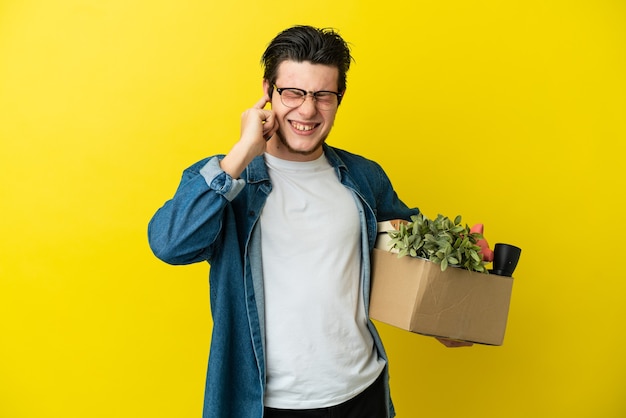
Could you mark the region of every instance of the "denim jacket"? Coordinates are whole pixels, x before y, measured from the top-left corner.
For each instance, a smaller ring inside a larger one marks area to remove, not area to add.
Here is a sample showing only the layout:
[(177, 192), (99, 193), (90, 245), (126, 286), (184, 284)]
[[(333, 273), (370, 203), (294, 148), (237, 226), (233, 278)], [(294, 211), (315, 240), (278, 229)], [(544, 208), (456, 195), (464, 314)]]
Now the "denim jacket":
[[(155, 213), (148, 227), (149, 243), (155, 255), (165, 262), (178, 265), (206, 261), (210, 263), (209, 289), (213, 326), (204, 402), (204, 418), (262, 418), (265, 382), (264, 329), (264, 304), (259, 217), (272, 186), (263, 158), (258, 156), (248, 166), (239, 179), (234, 179), (220, 169), (219, 161), (223, 156), (219, 155), (202, 160), (186, 169), (174, 197)], [(370, 272), (370, 256), (377, 234), (377, 222), (392, 219), (407, 219), (420, 211), (407, 207), (397, 196), (387, 176), (377, 163), (325, 144), (324, 152), (342, 184), (354, 193), (356, 198), (362, 230), (362, 279), (366, 311), (369, 312)], [(382, 343), (373, 323), (369, 321), (369, 327), (374, 339), (379, 355), (386, 360), (386, 355)], [(388, 369), (385, 368), (389, 417), (396, 415), (389, 395)]]

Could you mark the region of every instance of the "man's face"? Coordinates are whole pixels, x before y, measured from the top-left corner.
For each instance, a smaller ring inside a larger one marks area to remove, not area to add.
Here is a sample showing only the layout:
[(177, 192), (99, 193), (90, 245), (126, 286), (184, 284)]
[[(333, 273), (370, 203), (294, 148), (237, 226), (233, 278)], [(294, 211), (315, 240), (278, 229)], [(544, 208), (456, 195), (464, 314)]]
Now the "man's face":
[[(332, 128), (337, 110), (337, 106), (324, 110), (320, 109), (311, 95), (307, 96), (305, 100), (300, 106), (293, 108), (287, 107), (282, 103), (280, 94), (274, 89), (271, 101), (272, 108), (279, 126), (278, 131), (267, 143), (267, 152), (279, 158), (294, 161), (311, 161), (321, 156), (323, 152), (322, 145)], [(308, 92), (327, 91), (337, 92), (338, 80), (338, 71), (336, 67), (305, 62), (285, 61), (279, 64), (275, 86), (279, 88), (298, 88)], [(264, 83), (265, 92), (273, 88), (266, 79)]]

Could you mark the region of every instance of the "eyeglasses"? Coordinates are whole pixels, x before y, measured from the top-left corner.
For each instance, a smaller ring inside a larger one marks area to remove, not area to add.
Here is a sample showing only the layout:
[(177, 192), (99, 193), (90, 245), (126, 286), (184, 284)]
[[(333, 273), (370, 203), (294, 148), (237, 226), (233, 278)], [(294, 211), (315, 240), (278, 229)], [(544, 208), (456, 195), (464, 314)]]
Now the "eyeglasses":
[(273, 86), (281, 97), (281, 102), (287, 107), (292, 108), (296, 108), (302, 105), (305, 101), (307, 96), (310, 95), (314, 100), (317, 106), (321, 110), (330, 110), (335, 108), (340, 102), (343, 94), (341, 93), (330, 91), (324, 91), (308, 92), (302, 89), (294, 88), (279, 88), (275, 85)]

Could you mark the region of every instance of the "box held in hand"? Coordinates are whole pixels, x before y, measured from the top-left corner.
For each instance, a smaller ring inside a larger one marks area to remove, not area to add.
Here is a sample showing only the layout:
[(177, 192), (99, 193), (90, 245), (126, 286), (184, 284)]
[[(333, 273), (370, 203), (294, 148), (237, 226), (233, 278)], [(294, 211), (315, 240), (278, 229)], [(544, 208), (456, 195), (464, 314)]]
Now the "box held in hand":
[(461, 268), (449, 267), (442, 272), (439, 265), (424, 259), (406, 256), (399, 258), (397, 254), (379, 248), (373, 249), (372, 260), (372, 285), (370, 303), (370, 318), (416, 333), (489, 345), (503, 345), (513, 283), (512, 277), (507, 277), (470, 271)]

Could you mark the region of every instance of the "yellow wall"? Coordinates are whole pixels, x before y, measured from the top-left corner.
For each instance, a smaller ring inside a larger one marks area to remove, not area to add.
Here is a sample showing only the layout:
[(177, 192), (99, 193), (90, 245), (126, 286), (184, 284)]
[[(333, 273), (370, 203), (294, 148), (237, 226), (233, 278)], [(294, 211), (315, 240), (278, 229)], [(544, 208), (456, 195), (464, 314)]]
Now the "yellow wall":
[(348, 92), (329, 143), (358, 152), (382, 162), (403, 199), (431, 216), (462, 214), (466, 223), (485, 222), (488, 241), (513, 243), (522, 247), (504, 347), (445, 348), (432, 339), (380, 325), (392, 362), (392, 386), (399, 417), (626, 417), (625, 295), (623, 198), (626, 131), (626, 6), (620, 0), (428, 1), (371, 2), (324, 0), (316, 2), (238, 2), (142, 0), (3, 0), (0, 9), (0, 418), (200, 417), (211, 324), (207, 296), (207, 266), (170, 267), (153, 258), (146, 243), (146, 225), (153, 212), (172, 194), (183, 168), (207, 155), (228, 150), (239, 134), (239, 114), (261, 96), (260, 55), (269, 39), (285, 27), (298, 23), (337, 27), (352, 44), (356, 62), (348, 77)]

